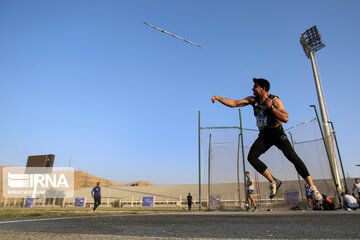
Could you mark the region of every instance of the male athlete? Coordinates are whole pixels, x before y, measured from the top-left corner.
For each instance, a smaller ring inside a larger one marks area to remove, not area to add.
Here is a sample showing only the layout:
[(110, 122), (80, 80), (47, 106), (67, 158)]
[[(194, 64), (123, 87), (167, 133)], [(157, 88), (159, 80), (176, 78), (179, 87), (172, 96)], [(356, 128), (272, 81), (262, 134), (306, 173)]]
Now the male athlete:
[(282, 127), (282, 122), (286, 123), (289, 119), (288, 115), (280, 99), (276, 95), (269, 94), (270, 84), (266, 79), (258, 78), (253, 78), (254, 85), (252, 89), (254, 96), (249, 96), (241, 100), (235, 100), (226, 98), (219, 96), (212, 96), (212, 102), (214, 103), (218, 101), (229, 107), (243, 107), (248, 105), (252, 105), (256, 119), (256, 123), (260, 132), (257, 138), (251, 147), (248, 156), (248, 160), (252, 166), (270, 182), (270, 199), (274, 198), (281, 184), (280, 180), (274, 178), (271, 174), (268, 168), (259, 158), (259, 156), (266, 152), (273, 145), (280, 149), (288, 160), (293, 163), (300, 176), (309, 184), (312, 195), (316, 203), (320, 203), (322, 201), (322, 197), (313, 182), (305, 165), (295, 152), (290, 143)]

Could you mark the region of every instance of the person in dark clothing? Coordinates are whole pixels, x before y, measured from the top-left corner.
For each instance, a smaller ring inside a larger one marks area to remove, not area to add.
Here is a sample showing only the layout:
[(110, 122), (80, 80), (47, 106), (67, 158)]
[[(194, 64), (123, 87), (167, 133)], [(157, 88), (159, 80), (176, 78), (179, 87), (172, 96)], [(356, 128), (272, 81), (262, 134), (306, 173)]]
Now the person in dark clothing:
[(253, 78), (254, 85), (252, 89), (253, 95), (240, 100), (235, 100), (218, 96), (212, 96), (212, 102), (214, 103), (218, 101), (228, 107), (243, 107), (249, 105), (253, 106), (254, 113), (259, 131), (258, 137), (251, 147), (248, 156), (248, 160), (252, 166), (270, 182), (270, 199), (274, 198), (282, 182), (272, 176), (268, 168), (259, 158), (259, 156), (266, 152), (271, 147), (274, 145), (282, 151), (285, 156), (295, 167), (300, 176), (309, 184), (312, 195), (317, 204), (321, 204), (322, 197), (314, 184), (306, 167), (302, 160), (298, 156), (292, 147), (282, 127), (282, 122), (286, 123), (289, 119), (288, 113), (285, 109), (283, 104), (279, 97), (269, 93), (270, 88), (270, 84), (266, 79), (260, 78)]
[(189, 193), (187, 197), (188, 209), (190, 211), (191, 211), (192, 203), (192, 197), (190, 193)]
[(97, 207), (101, 204), (101, 191), (100, 182), (97, 182), (97, 186), (92, 189), (91, 194), (94, 199), (94, 206), (93, 211), (95, 212)]

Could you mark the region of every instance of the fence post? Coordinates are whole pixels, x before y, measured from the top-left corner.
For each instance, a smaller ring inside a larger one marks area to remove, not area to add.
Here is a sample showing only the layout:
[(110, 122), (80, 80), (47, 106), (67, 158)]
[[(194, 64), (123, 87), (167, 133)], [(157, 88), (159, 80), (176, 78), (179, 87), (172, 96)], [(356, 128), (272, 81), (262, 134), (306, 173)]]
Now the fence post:
[(199, 211), (201, 211), (201, 198), (202, 194), (201, 189), (201, 135), (200, 128), (201, 130), (200, 117), (200, 111), (198, 111), (198, 166), (199, 184)]
[(107, 207), (109, 207), (109, 202), (110, 200), (108, 196), (107, 201)]
[(132, 208), (133, 206), (133, 197), (132, 195), (131, 206)]
[(5, 198), (4, 207), (5, 208), (7, 204), (7, 199), (9, 198)]
[(343, 176), (343, 180), (345, 185), (345, 192), (348, 193), (348, 188), (346, 180), (345, 175), (344, 169), (341, 157), (339, 148), (337, 140), (335, 131), (334, 127), (333, 122), (329, 121), (327, 121), (331, 124), (334, 138), (337, 150), (338, 156), (339, 156), (339, 160), (341, 167)]
[[(237, 205), (237, 198), (236, 193), (234, 193), (234, 197), (235, 203), (234, 201), (236, 207)], [(239, 190), (238, 189), (238, 191), (239, 191)]]
[[(297, 175), (298, 179), (299, 189), (300, 195), (299, 195), (301, 198), (301, 204), (302, 206), (303, 196), (302, 191), (302, 187), (299, 172)], [(289, 133), (291, 140), (292, 147), (295, 151), (295, 142), (293, 141), (293, 137), (290, 131), (287, 132)]]
[[(211, 171), (211, 138), (212, 136), (210, 132), (209, 138), (209, 142), (208, 157), (208, 202), (210, 202), (211, 186), (211, 175), (210, 177)], [(209, 204), (207, 207), (210, 208)]]
[(182, 196), (180, 194), (179, 207), (183, 206), (182, 205)]
[[(245, 159), (244, 144), (244, 140), (243, 136), (244, 136), (243, 130), (242, 121), (241, 109), (239, 107), (239, 114), (240, 130), (241, 138), (240, 136), (241, 144), (242, 155), (243, 163), (243, 170), (244, 186), (245, 186), (246, 180), (246, 168)], [(245, 187), (244, 187), (244, 190), (245, 204), (248, 204), (247, 197), (246, 199), (247, 193), (247, 191)], [(241, 196), (238, 197), (241, 198)]]
[[(240, 183), (240, 144), (241, 132), (238, 136), (238, 140), (237, 153), (237, 192), (239, 200), (241, 198)], [(235, 194), (235, 207), (236, 205), (236, 192)], [(240, 204), (239, 207), (241, 208)]]

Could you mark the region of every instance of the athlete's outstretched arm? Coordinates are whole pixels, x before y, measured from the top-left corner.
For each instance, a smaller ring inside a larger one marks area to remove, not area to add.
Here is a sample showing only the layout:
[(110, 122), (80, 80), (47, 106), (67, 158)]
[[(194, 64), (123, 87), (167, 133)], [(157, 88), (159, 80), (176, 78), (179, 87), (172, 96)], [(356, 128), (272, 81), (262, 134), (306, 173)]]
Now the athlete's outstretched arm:
[(272, 108), (272, 111), (277, 118), (283, 122), (286, 123), (288, 122), (289, 118), (288, 114), (283, 105), (283, 104), (279, 98), (276, 97), (273, 99), (268, 98), (266, 101), (266, 103), (269, 108), (272, 106), (274, 106), (274, 108)]
[(226, 98), (219, 96), (214, 96), (212, 97), (212, 101), (214, 104), (217, 100), (218, 101), (225, 105), (229, 107), (241, 107), (246, 106), (252, 102), (254, 98), (253, 96), (245, 97), (247, 98), (239, 100), (235, 100), (227, 98)]

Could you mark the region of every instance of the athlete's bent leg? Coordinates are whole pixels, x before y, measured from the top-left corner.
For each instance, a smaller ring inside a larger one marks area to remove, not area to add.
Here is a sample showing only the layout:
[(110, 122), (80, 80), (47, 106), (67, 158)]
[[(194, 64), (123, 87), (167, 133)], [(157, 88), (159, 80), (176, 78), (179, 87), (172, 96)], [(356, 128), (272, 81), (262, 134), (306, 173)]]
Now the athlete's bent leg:
[[(283, 153), (288, 160), (294, 165), (299, 175), (305, 180), (310, 177), (310, 175), (307, 168), (304, 163), (299, 157), (294, 150), (286, 136), (286, 135), (282, 130), (280, 134), (280, 136), (278, 140), (275, 144), (275, 146), (279, 148)], [(312, 183), (311, 177), (310, 179), (311, 183)], [(309, 182), (307, 183), (311, 186)]]
[(274, 180), (267, 167), (259, 158), (259, 156), (266, 152), (272, 145), (265, 142), (263, 138), (260, 135), (253, 144), (250, 149), (248, 156), (248, 162), (261, 174), (271, 182), (275, 181)]

